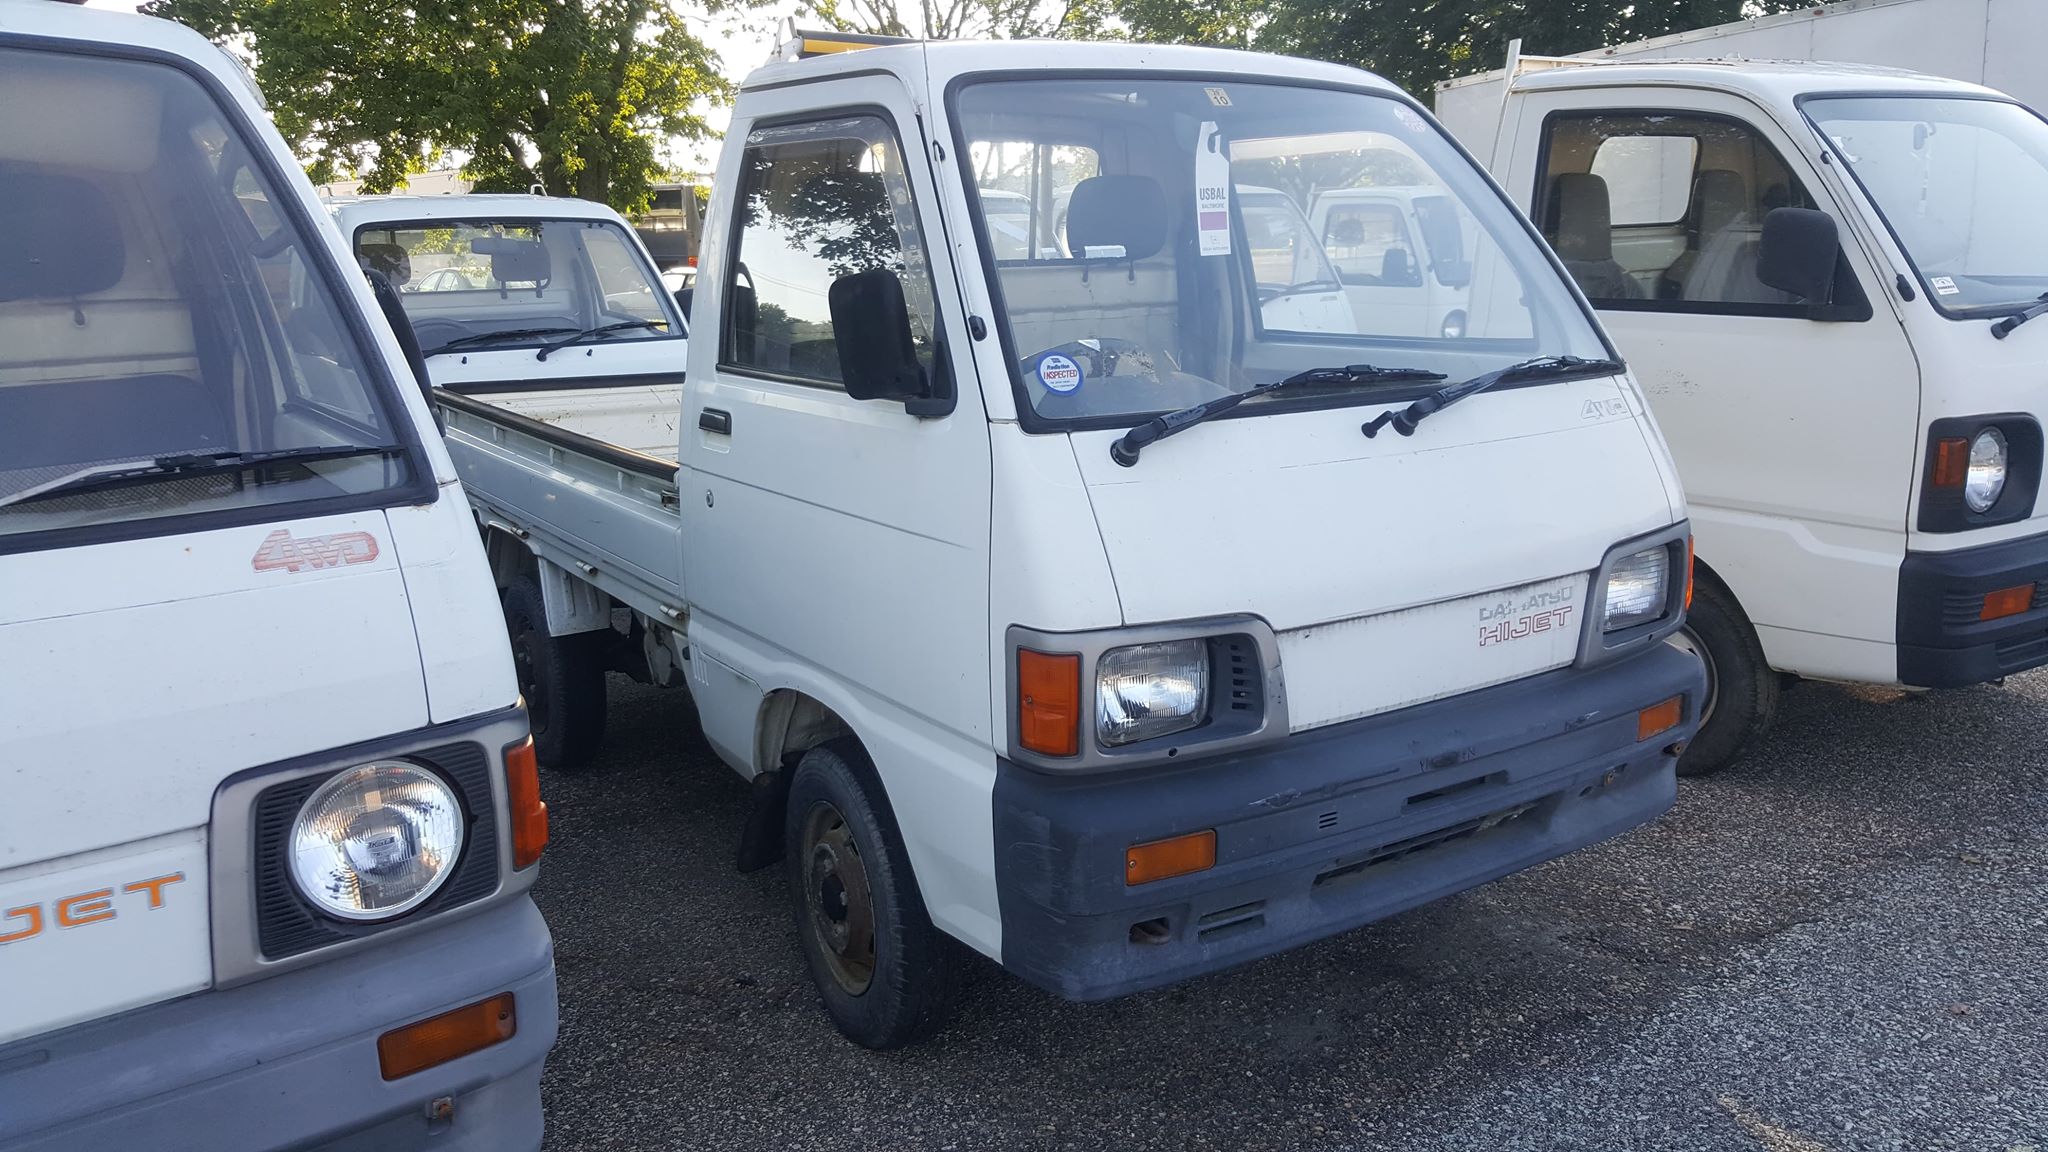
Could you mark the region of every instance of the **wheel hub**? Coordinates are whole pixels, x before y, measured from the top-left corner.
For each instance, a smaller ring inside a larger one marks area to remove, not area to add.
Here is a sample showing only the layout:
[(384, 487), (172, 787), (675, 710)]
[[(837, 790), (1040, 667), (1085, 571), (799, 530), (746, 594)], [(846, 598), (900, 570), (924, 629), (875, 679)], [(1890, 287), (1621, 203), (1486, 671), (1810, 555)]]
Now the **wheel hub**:
[(834, 981), (850, 995), (864, 994), (872, 980), (875, 963), (875, 936), (872, 897), (858, 847), (842, 814), (832, 805), (820, 800), (807, 813), (803, 830), (803, 858), (805, 903), (809, 926)]

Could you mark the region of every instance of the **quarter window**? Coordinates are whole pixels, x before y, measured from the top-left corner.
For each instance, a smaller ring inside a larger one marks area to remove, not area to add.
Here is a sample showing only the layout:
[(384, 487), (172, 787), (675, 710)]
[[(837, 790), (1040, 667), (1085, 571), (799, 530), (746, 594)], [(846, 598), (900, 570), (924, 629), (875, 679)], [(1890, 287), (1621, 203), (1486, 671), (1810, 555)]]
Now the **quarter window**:
[(727, 274), (723, 365), (835, 388), (842, 382), (829, 304), (829, 290), (838, 278), (878, 269), (892, 270), (902, 278), (916, 349), (928, 373), (932, 370), (935, 315), (929, 266), (895, 134), (878, 116), (853, 115), (828, 121), (757, 129), (750, 134), (742, 162), (736, 250)]

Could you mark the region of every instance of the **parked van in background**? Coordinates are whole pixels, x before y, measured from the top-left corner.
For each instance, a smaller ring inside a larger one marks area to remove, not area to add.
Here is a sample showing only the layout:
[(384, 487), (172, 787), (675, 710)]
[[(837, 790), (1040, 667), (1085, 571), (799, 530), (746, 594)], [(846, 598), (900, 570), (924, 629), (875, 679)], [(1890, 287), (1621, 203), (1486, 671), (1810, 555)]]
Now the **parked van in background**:
[(462, 492), (400, 343), (236, 64), (196, 35), (171, 23), (47, 3), (0, 0), (0, 1148), (10, 1152), (355, 1148), (531, 1151), (541, 1143), (540, 1075), (557, 1027), (550, 936), (528, 894), (547, 832), (534, 758), (484, 558)]
[(2048, 264), (2048, 121), (1998, 92), (1971, 84), (1874, 67), (1725, 60), (1612, 64), (1543, 58), (1492, 81), (1460, 81), (1451, 127), (1470, 141), (1492, 141), (1492, 170), (1537, 222), (1641, 378), (1684, 476), (1697, 538), (1699, 589), (1682, 642), (1705, 657), (1711, 680), (1706, 722), (1680, 770), (1705, 772), (1733, 760), (1772, 720), (1783, 674), (1934, 689), (1980, 683), (2048, 664), (2048, 509), (2040, 504), (2048, 340)]
[(1474, 234), (1461, 207), (1437, 187), (1367, 186), (1321, 190), (1311, 208), (1311, 227), (1334, 265), (1354, 311), (1378, 318), (1377, 322), (1419, 337), (1460, 338), (1467, 324), (1473, 253), (1468, 245)]

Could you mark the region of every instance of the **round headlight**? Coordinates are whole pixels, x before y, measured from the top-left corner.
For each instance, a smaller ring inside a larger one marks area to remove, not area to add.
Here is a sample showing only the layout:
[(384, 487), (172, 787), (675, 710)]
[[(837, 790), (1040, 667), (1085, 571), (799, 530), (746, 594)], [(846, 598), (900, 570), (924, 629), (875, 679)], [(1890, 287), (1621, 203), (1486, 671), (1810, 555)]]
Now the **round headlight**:
[(405, 913), (429, 898), (446, 880), (460, 854), (464, 838), (464, 818), (456, 794), (439, 775), (412, 764), (382, 760), (344, 771), (331, 778), (306, 799), (290, 831), (290, 872), (299, 891), (323, 912), (343, 919), (359, 921), (388, 919)]
[(2006, 439), (1997, 428), (1987, 428), (1977, 434), (1970, 446), (1964, 493), (1965, 503), (1972, 512), (1981, 514), (1987, 511), (1997, 502), (2006, 481), (2008, 452)]

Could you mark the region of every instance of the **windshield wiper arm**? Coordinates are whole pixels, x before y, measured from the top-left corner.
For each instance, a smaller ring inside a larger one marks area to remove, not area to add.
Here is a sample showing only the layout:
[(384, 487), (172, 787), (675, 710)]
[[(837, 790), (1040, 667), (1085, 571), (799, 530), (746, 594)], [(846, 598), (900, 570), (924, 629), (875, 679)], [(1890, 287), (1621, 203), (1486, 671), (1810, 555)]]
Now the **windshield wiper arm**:
[(1111, 445), (1111, 457), (1117, 464), (1127, 467), (1134, 465), (1144, 447), (1232, 409), (1250, 399), (1285, 389), (1320, 384), (1343, 384), (1443, 380), (1446, 374), (1418, 368), (1402, 367), (1386, 368), (1365, 364), (1310, 369), (1279, 380), (1258, 385), (1241, 392), (1217, 398), (1151, 419), (1128, 430)]
[(51, 483), (0, 497), (0, 507), (32, 501), (122, 486), (136, 481), (186, 477), (279, 464), (299, 464), (372, 455), (397, 455), (404, 450), (396, 445), (338, 445), (249, 452), (233, 451), (186, 453), (161, 456), (151, 459), (89, 468)]
[(1435, 390), (1401, 409), (1390, 409), (1361, 426), (1361, 431), (1369, 438), (1376, 436), (1380, 429), (1390, 423), (1404, 436), (1412, 435), (1421, 421), (1435, 412), (1504, 381), (1537, 377), (1621, 372), (1625, 367), (1622, 363), (1609, 359), (1563, 355), (1541, 357), (1525, 361)]
[(2015, 329), (2022, 324), (2048, 312), (2048, 293), (2044, 293), (2031, 305), (1992, 324), (1990, 330), (1995, 338), (2003, 340)]
[(579, 331), (543, 345), (538, 349), (536, 359), (544, 362), (552, 352), (582, 341), (613, 332), (635, 329), (665, 327), (665, 323), (642, 319), (607, 324)]
[(556, 335), (576, 330), (560, 326), (508, 329), (472, 334), (448, 341), (424, 352), (424, 356), (430, 357), (465, 347), (501, 340), (531, 338)]

